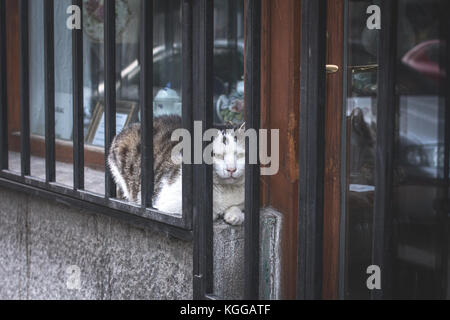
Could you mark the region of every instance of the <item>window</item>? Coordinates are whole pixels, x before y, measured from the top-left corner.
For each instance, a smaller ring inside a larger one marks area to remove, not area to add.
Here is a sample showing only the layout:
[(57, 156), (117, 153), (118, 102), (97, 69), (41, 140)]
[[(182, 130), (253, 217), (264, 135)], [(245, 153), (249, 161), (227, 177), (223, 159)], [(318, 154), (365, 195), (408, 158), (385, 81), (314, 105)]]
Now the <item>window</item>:
[[(114, 136), (130, 123), (139, 122), (151, 129), (152, 118), (164, 114), (182, 115), (184, 127), (192, 130), (192, 120), (206, 121), (207, 115), (195, 110), (195, 102), (206, 105), (212, 121), (209, 126), (240, 125), (245, 117), (244, 98), (244, 1), (216, 0), (210, 12), (201, 11), (205, 1), (172, 0), (168, 1), (113, 0), (35, 0), (22, 0), (7, 13), (19, 16), (19, 28), (9, 35), (8, 43), (16, 46), (6, 47), (6, 40), (0, 48), (5, 57), (16, 49), (19, 54), (14, 59), (20, 70), (17, 85), (20, 103), (7, 103), (2, 100), (2, 116), (10, 117), (12, 121), (2, 122), (2, 156), (4, 160), (0, 177), (3, 185), (24, 189), (52, 198), (60, 198), (71, 203), (116, 215), (125, 219), (159, 228), (186, 239), (192, 238), (192, 167), (183, 169), (183, 198), (185, 202), (182, 217), (165, 214), (152, 209), (148, 201), (141, 206), (126, 203), (116, 198), (115, 187), (109, 174), (105, 170), (105, 152)], [(73, 3), (82, 9), (83, 28), (70, 30), (67, 26), (68, 9)], [(207, 77), (213, 85), (205, 94), (211, 95), (212, 100), (194, 101), (194, 93), (203, 90), (198, 82)], [(153, 178), (152, 154), (149, 150), (144, 165), (143, 182)], [(207, 63), (205, 54), (209, 49), (214, 56), (208, 73), (199, 74), (200, 65)], [(199, 44), (204, 41), (206, 28), (211, 28), (211, 46), (201, 51)], [(147, 149), (153, 146), (148, 136), (142, 139)], [(2, 87), (2, 95), (14, 91)], [(6, 11), (3, 7), (1, 21), (5, 22)], [(5, 24), (2, 31), (13, 29), (11, 25)], [(14, 71), (5, 62), (5, 67), (11, 75)], [(2, 85), (6, 83), (6, 73), (2, 72)], [(148, 95), (143, 88), (152, 87)]]
[[(440, 0), (426, 1), (401, 0), (383, 2), (383, 27), (379, 34), (364, 29), (365, 23), (363, 12), (372, 2), (351, 0), (348, 4), (348, 16), (347, 53), (349, 66), (346, 110), (348, 126), (347, 145), (348, 164), (345, 191), (345, 246), (343, 250), (343, 298), (358, 299), (378, 298), (411, 299), (440, 299), (448, 297), (448, 241), (449, 165), (449, 139), (448, 52), (448, 20), (445, 15), (449, 2)], [(382, 276), (381, 290), (370, 291), (367, 287), (367, 267), (374, 264), (381, 268)]]

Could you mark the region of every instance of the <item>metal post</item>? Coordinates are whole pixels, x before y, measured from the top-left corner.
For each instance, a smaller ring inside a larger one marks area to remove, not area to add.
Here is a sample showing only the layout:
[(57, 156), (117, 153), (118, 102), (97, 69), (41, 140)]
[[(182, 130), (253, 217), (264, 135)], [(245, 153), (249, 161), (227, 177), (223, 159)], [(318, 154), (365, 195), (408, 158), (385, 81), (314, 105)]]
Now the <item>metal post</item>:
[(301, 23), (302, 27), (301, 50), (300, 137), (300, 151), (299, 214), (298, 270), (297, 295), (298, 299), (321, 299), (322, 295), (323, 215), (324, 187), (325, 125), (326, 90), (326, 74), (325, 70), (326, 58), (326, 40), (327, 0), (302, 0), (301, 8), (302, 12)]

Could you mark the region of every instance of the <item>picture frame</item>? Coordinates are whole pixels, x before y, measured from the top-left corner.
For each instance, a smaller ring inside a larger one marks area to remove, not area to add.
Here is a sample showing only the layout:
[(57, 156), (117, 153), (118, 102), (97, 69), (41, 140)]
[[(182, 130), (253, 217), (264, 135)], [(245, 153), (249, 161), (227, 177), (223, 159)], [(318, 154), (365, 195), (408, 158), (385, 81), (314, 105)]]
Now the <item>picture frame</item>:
[[(85, 143), (94, 146), (100, 147), (104, 147), (104, 100), (99, 100), (94, 109), (93, 115), (85, 139)], [(116, 133), (120, 133), (124, 128), (137, 121), (139, 112), (138, 103), (134, 101), (120, 100), (116, 102)]]

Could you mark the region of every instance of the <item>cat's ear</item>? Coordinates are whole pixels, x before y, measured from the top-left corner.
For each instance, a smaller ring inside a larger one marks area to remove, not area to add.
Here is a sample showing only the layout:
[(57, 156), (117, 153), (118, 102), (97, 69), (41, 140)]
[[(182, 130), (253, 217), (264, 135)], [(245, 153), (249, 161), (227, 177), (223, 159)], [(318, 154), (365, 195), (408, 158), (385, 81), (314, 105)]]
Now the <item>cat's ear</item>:
[(238, 139), (242, 136), (244, 136), (245, 132), (245, 121), (239, 128), (235, 130), (235, 134), (238, 138)]
[(235, 137), (237, 138), (237, 142), (240, 144), (246, 143), (245, 142), (245, 123), (243, 123), (240, 128), (235, 131)]

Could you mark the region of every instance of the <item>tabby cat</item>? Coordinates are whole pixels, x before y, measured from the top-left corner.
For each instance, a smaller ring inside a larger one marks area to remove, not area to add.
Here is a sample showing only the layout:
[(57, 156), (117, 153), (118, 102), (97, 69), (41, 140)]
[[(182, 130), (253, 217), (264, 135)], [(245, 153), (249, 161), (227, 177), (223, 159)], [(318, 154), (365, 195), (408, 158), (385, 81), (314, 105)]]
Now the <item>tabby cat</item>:
[[(217, 220), (220, 216), (228, 223), (232, 225), (241, 225), (245, 219), (242, 211), (244, 207), (245, 163), (245, 142), (243, 129), (219, 131), (213, 142), (213, 219)], [(163, 212), (173, 214), (181, 214), (182, 208), (182, 165), (172, 162), (172, 149), (179, 143), (171, 140), (173, 131), (182, 127), (180, 116), (171, 115), (154, 118), (154, 171), (155, 177), (154, 182), (153, 207)], [(140, 124), (136, 123), (126, 128), (116, 136), (109, 151), (108, 162), (110, 171), (120, 191), (122, 198), (132, 203), (141, 203), (141, 129)]]

